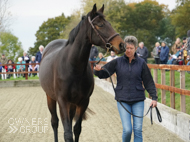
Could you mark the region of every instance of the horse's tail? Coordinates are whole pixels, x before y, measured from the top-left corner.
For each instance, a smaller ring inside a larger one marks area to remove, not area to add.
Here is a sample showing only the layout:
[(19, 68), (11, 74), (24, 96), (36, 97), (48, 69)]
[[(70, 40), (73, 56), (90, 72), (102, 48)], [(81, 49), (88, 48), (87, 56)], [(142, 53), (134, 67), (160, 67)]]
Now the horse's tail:
[[(89, 108), (87, 108), (85, 112), (86, 113), (84, 113), (82, 118), (84, 119), (82, 120), (87, 120), (88, 116), (89, 118), (90, 116), (95, 114), (95, 112), (94, 112)], [(75, 113), (74, 121), (75, 120), (76, 121), (79, 116), (79, 114)]]
[(95, 114), (96, 113), (89, 108), (88, 107), (83, 116), (83, 120), (85, 120), (90, 116)]

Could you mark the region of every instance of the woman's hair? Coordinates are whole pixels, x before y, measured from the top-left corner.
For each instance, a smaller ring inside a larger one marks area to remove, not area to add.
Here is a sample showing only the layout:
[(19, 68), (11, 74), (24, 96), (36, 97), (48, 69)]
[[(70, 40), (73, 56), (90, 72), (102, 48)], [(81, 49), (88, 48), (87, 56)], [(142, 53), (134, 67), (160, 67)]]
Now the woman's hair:
[(34, 58), (35, 59), (37, 57), (33, 56), (32, 55), (31, 60)]
[(160, 47), (160, 43), (158, 42), (156, 42), (155, 45), (155, 47), (157, 43)]
[(20, 57), (19, 56), (18, 61), (22, 61), (22, 57)]
[(7, 64), (8, 64), (10, 60), (13, 64), (13, 62), (10, 58), (7, 62)]
[(138, 47), (138, 41), (136, 37), (134, 36), (126, 36), (124, 40), (125, 43), (127, 44), (131, 44), (135, 46), (136, 47)]
[(39, 47), (39, 51), (42, 47), (44, 50), (44, 47), (45, 46), (41, 45)]
[(101, 55), (103, 58), (103, 53), (100, 52), (99, 55)]

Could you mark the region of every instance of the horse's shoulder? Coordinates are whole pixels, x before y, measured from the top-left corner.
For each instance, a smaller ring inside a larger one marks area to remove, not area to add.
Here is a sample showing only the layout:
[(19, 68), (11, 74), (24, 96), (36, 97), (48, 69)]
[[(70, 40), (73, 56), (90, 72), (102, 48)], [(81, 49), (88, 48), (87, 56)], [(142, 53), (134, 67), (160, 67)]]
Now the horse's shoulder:
[(65, 46), (67, 42), (67, 40), (65, 39), (57, 39), (52, 41), (45, 47), (45, 48), (43, 52), (43, 57), (49, 54), (50, 53), (57, 52), (55, 51), (60, 50), (65, 47)]

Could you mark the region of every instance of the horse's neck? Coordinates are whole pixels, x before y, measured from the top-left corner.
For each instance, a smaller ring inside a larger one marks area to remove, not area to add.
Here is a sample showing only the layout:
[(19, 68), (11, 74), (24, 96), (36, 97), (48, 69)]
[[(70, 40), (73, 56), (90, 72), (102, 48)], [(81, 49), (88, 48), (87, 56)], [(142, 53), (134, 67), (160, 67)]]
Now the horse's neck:
[(69, 50), (68, 60), (72, 66), (74, 68), (78, 70), (81, 70), (82, 73), (85, 69), (86, 70), (88, 64), (90, 51), (91, 49), (91, 44), (87, 39), (87, 37), (83, 34), (79, 32), (73, 44), (69, 46), (70, 50), (69, 48), (70, 52)]

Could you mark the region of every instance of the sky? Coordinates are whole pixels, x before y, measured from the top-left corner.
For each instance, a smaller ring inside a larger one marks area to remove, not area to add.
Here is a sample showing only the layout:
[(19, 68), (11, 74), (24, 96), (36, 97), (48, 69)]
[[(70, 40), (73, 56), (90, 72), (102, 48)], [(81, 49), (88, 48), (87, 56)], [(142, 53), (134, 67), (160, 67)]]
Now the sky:
[[(11, 12), (12, 16), (11, 24), (10, 28), (12, 32), (15, 36), (19, 38), (19, 40), (22, 44), (24, 51), (28, 51), (29, 47), (34, 47), (34, 43), (36, 40), (35, 34), (44, 21), (48, 21), (48, 18), (53, 18), (59, 16), (64, 12), (65, 16), (70, 16), (76, 9), (80, 9), (81, 5), (81, 0), (9, 0), (9, 7), (10, 5), (9, 11)], [(169, 9), (172, 10), (176, 5), (175, 0), (156, 0), (160, 3), (158, 4), (163, 4), (168, 5)], [(130, 1), (134, 1), (139, 2), (143, 0), (127, 0)]]

